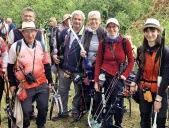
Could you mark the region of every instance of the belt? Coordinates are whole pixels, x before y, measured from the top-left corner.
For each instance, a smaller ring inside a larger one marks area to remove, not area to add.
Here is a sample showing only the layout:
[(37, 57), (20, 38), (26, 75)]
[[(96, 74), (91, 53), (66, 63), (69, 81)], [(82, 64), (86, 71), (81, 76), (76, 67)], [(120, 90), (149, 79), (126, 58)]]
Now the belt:
[(155, 81), (147, 80), (143, 78), (140, 80), (148, 83), (157, 83), (157, 81)]
[(46, 77), (44, 73), (43, 75), (38, 78), (36, 78), (37, 82), (34, 82), (33, 84), (29, 85), (31, 84), (27, 84), (29, 83), (25, 80), (20, 80), (20, 82), (24, 85), (25, 89), (33, 88), (38, 86), (46, 82)]

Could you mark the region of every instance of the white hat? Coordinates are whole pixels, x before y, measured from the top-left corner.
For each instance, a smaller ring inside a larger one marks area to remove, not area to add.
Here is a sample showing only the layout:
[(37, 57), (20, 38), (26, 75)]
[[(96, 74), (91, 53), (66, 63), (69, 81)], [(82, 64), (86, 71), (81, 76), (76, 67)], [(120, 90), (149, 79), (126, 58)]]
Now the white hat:
[(34, 22), (30, 21), (32, 22), (22, 22), (22, 29), (21, 30), (33, 29), (37, 30), (36, 29)]
[(64, 15), (63, 16), (63, 21), (62, 21), (63, 23), (66, 19), (71, 18), (71, 15), (70, 14), (66, 14)]
[(151, 27), (156, 28), (161, 31), (162, 31), (162, 27), (161, 29), (160, 24), (158, 20), (153, 18), (148, 18), (145, 23), (143, 27), (143, 31), (145, 28)]
[(108, 19), (106, 23), (106, 27), (107, 27), (109, 23), (113, 23), (119, 26), (120, 26), (118, 20), (115, 18), (111, 18), (109, 19)]

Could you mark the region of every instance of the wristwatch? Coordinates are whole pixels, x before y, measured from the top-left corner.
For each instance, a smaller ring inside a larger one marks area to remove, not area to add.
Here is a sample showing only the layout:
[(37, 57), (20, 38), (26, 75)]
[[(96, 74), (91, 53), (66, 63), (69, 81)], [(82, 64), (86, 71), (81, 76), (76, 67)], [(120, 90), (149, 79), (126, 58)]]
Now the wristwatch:
[(156, 98), (155, 101), (157, 102), (161, 102), (163, 100), (159, 99)]

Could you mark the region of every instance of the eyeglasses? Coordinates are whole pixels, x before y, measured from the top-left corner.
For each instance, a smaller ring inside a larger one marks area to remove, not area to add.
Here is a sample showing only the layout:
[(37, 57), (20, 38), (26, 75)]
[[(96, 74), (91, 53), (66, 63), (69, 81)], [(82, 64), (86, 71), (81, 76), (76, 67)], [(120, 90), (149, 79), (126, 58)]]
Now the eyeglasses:
[(93, 21), (98, 21), (100, 19), (96, 18), (91, 18), (88, 20)]
[(32, 18), (34, 16), (28, 15), (24, 15), (24, 17), (27, 17)]

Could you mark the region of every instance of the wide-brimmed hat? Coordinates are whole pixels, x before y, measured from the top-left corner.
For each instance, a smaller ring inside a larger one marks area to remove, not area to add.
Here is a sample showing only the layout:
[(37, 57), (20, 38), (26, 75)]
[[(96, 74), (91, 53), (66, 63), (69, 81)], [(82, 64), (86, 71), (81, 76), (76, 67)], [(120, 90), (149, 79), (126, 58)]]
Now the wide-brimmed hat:
[(145, 23), (143, 27), (143, 31), (145, 28), (151, 27), (156, 28), (161, 31), (163, 30), (161, 26), (160, 28), (160, 22), (156, 19), (152, 18), (148, 18)]
[(107, 24), (113, 23), (117, 25), (117, 26), (121, 26), (120, 25), (117, 19), (115, 18), (111, 18), (109, 19), (108, 19), (106, 23), (106, 27), (109, 25)]
[(61, 22), (63, 22), (67, 19), (71, 17), (71, 15), (70, 14), (66, 14), (64, 15), (63, 16), (63, 21)]
[(32, 22), (22, 22), (22, 28), (19, 30), (27, 30), (31, 29), (32, 30), (37, 30), (37, 29), (34, 22), (30, 21)]

